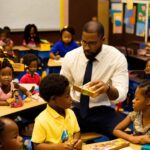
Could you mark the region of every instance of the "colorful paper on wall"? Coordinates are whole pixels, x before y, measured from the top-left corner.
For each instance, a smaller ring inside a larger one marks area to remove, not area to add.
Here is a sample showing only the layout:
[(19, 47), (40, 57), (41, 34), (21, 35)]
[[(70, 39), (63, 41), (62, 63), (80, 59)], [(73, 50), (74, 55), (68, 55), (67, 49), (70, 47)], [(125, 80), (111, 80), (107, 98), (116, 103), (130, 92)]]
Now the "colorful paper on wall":
[(134, 32), (135, 26), (136, 12), (136, 6), (134, 6), (132, 10), (128, 10), (126, 5), (125, 9), (126, 7), (125, 12), (124, 22), (125, 24), (125, 32), (128, 33), (133, 34)]
[(144, 37), (145, 35), (145, 23), (141, 22), (137, 22), (136, 27), (136, 35), (139, 36)]
[(137, 14), (137, 22), (140, 22), (144, 23), (146, 19), (146, 5), (144, 4), (138, 4), (137, 7), (138, 5)]
[(114, 17), (114, 13), (115, 13), (123, 12), (123, 4), (121, 3), (111, 3), (111, 8), (110, 12), (112, 19), (112, 24), (114, 21), (113, 22), (114, 18), (112, 17)]
[(123, 27), (123, 23), (122, 19), (123, 21), (123, 16), (122, 12), (117, 12), (119, 13), (114, 13), (114, 15), (113, 19), (114, 17), (113, 22), (113, 32), (114, 34), (118, 33), (121, 34), (122, 32), (122, 27), (123, 29), (122, 25)]
[(133, 0), (126, 0), (127, 5), (127, 9), (130, 10), (134, 9), (133, 8)]
[(134, 32), (135, 26), (131, 24), (126, 24), (125, 28), (125, 32), (129, 34), (134, 34)]

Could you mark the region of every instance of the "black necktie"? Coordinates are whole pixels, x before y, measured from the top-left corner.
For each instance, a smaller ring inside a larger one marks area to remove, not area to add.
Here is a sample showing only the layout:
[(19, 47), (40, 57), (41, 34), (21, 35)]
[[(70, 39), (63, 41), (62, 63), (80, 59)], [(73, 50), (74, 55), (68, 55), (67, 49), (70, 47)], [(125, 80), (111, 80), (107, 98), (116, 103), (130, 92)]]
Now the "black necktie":
[[(88, 96), (81, 94), (80, 99), (80, 114), (82, 118), (85, 118), (87, 116), (89, 107), (89, 96)], [(92, 70), (93, 62), (95, 60), (89, 60), (87, 64), (85, 72), (83, 81), (83, 85), (89, 82), (90, 81), (91, 81)]]

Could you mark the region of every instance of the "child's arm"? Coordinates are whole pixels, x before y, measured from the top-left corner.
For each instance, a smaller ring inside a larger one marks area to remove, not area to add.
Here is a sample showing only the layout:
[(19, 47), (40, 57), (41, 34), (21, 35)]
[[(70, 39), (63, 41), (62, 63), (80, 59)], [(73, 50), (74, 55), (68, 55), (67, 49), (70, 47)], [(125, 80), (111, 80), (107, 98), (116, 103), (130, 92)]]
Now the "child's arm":
[(54, 53), (52, 52), (50, 52), (50, 58), (53, 59), (59, 60), (60, 59), (60, 55), (56, 54), (58, 55), (54, 55)]
[(80, 132), (78, 132), (74, 134), (73, 139), (73, 147), (77, 150), (81, 150), (82, 148), (82, 142)]
[(45, 143), (33, 143), (34, 147), (35, 150), (73, 150), (73, 145), (68, 142), (64, 142), (66, 143), (55, 144)]
[(143, 138), (143, 143), (144, 141), (144, 136), (143, 135), (141, 136), (135, 136), (131, 134), (127, 134), (127, 133), (123, 131), (129, 126), (129, 124), (133, 123), (132, 122), (129, 116), (126, 117), (126, 118), (117, 125), (113, 131), (113, 134), (118, 137), (121, 138), (122, 138), (132, 143), (137, 144), (143, 144), (141, 143)]
[(17, 83), (14, 82), (14, 87), (17, 89), (21, 90), (23, 93), (24, 94), (28, 97), (32, 96), (32, 93), (25, 88), (21, 86)]
[(131, 135), (126, 133), (126, 132), (123, 131), (129, 126), (129, 124), (132, 122), (129, 116), (128, 116), (122, 121), (114, 128), (113, 133), (116, 137), (122, 138), (127, 140), (130, 141), (130, 139)]

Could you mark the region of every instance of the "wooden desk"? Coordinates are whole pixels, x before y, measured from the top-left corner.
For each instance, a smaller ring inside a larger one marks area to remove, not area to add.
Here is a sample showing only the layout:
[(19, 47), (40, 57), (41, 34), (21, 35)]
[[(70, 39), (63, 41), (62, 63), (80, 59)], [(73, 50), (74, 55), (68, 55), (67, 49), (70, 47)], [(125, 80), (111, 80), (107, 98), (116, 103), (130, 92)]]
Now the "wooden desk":
[[(99, 143), (96, 143), (92, 144), (83, 144), (82, 149), (83, 150), (95, 150), (91, 148), (93, 147), (93, 146), (98, 144)], [(130, 142), (130, 145), (126, 148), (130, 148), (134, 150), (141, 150), (141, 145), (131, 144)], [(96, 150), (103, 150), (99, 148), (99, 149)], [(107, 143), (105, 142), (100, 142), (103, 143)], [(121, 150), (120, 148), (119, 150)], [(109, 141), (108, 140), (108, 142), (109, 142)]]
[(14, 114), (17, 113), (30, 109), (40, 106), (42, 106), (46, 105), (46, 102), (44, 100), (42, 101), (33, 100), (29, 102), (24, 102), (24, 105), (21, 107), (16, 108), (12, 108), (9, 106), (0, 106), (0, 117), (1, 117)]
[(13, 50), (18, 50), (19, 52), (20, 57), (22, 57), (28, 53), (29, 52), (33, 51), (34, 54), (43, 59), (46, 59), (44, 58), (48, 59), (49, 57), (49, 53), (50, 49), (44, 49), (40, 47), (35, 47), (31, 48), (23, 46), (15, 46), (14, 45)]
[(13, 50), (24, 51), (29, 51), (30, 49), (30, 48), (23, 46), (15, 46), (14, 45)]
[(146, 61), (150, 59), (150, 56), (146, 56), (134, 55), (128, 55), (128, 57), (139, 59), (143, 61)]
[(126, 56), (129, 66), (129, 70), (144, 70), (146, 65), (147, 60), (150, 59), (150, 57), (144, 56), (132, 55), (128, 55)]
[(47, 65), (49, 67), (61, 67), (63, 59), (63, 58), (58, 59), (60, 60), (49, 59)]
[(22, 46), (15, 46), (14, 45), (13, 50), (26, 51), (32, 50), (39, 51), (50, 51), (50, 48), (49, 50), (47, 49), (43, 49), (40, 47), (33, 47), (29, 48), (31, 47), (27, 47), (20, 45)]

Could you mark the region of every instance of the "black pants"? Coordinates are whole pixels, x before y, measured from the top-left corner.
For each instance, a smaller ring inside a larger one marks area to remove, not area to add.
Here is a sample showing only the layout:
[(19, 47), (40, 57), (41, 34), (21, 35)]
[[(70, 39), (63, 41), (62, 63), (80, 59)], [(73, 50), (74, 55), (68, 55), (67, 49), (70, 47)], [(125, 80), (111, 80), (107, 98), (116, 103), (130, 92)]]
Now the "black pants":
[(96, 132), (107, 136), (111, 139), (113, 139), (115, 138), (112, 133), (112, 132), (114, 128), (120, 121), (124, 119), (124, 115), (120, 114), (122, 113), (116, 112), (113, 108), (106, 106), (99, 106), (89, 109), (89, 111), (87, 117), (85, 119), (81, 118), (80, 113), (80, 109), (75, 107), (73, 109), (76, 115), (81, 131), (81, 133), (88, 132)]

